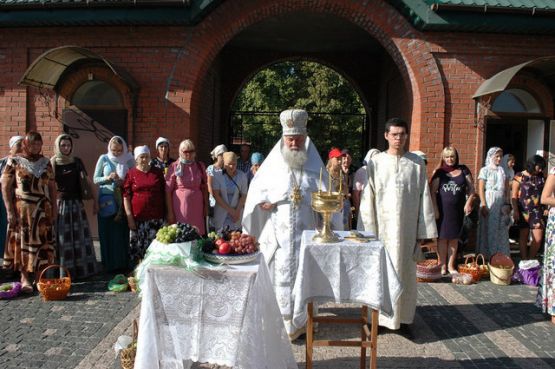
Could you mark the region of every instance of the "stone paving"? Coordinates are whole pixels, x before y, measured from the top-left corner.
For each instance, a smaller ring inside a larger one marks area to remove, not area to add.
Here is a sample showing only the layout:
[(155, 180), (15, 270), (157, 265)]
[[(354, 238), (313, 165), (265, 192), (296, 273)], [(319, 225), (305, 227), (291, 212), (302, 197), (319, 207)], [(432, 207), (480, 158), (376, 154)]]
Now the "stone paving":
[[(534, 305), (536, 289), (523, 285), (497, 286), (486, 280), (471, 286), (454, 285), (445, 280), (440, 283), (422, 283), (418, 285), (418, 308), (413, 330), (414, 338), (410, 340), (393, 332), (381, 333), (378, 338), (378, 368), (454, 368), (555, 368), (555, 326)], [(113, 293), (106, 290), (109, 275), (102, 275), (84, 282), (74, 283), (71, 295), (63, 302), (42, 302), (38, 294), (0, 302), (0, 313), (4, 331), (0, 339), (0, 368), (120, 368), (112, 347), (119, 334), (130, 333), (132, 319), (138, 318), (140, 305), (135, 293)], [(358, 350), (351, 348), (333, 348), (315, 348), (314, 369), (359, 368)], [(359, 330), (348, 326), (321, 326), (317, 337), (356, 338)], [(320, 311), (325, 314), (358, 315), (358, 308), (352, 305), (327, 305)], [(304, 340), (293, 342), (293, 349), (300, 368), (304, 368)], [(195, 367), (211, 369), (215, 366), (203, 364)]]

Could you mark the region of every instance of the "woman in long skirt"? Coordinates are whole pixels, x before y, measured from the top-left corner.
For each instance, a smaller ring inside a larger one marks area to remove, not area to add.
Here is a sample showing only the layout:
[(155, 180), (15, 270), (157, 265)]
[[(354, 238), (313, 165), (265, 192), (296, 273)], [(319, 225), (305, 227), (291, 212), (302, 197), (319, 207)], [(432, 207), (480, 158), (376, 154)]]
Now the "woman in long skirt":
[[(119, 136), (115, 136), (108, 142), (108, 152), (100, 156), (97, 162), (94, 175), (94, 183), (99, 185), (99, 203), (98, 222), (102, 261), (105, 271), (126, 271), (130, 267), (128, 254), (129, 236), (129, 229), (124, 215), (122, 191), (123, 182), (129, 168), (134, 167), (134, 159), (128, 152), (127, 143)], [(106, 211), (111, 209), (115, 211)]]
[[(51, 159), (57, 186), (57, 239), (58, 253), (60, 264), (66, 267), (73, 278), (84, 278), (94, 274), (98, 271), (97, 262), (89, 225), (81, 196), (80, 181), (80, 175), (86, 176), (84, 165), (80, 159), (72, 155), (73, 147), (72, 138), (65, 133), (56, 138), (54, 146), (55, 155)], [(94, 201), (93, 212), (97, 213), (98, 207), (96, 201)]]

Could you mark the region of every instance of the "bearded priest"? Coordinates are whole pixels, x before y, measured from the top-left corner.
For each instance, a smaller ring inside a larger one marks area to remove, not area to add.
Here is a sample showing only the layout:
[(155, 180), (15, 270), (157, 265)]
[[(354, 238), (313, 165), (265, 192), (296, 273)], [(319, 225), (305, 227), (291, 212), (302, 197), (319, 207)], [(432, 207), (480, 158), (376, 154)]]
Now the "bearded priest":
[[(292, 321), (294, 304), (292, 292), (297, 271), (302, 231), (307, 230), (315, 230), (315, 216), (311, 207), (311, 193), (320, 190), (327, 191), (327, 187), (319, 182), (320, 172), (328, 178), (327, 172), (315, 146), (307, 135), (307, 125), (308, 115), (306, 111), (298, 109), (284, 110), (280, 115), (280, 120), (283, 130), (282, 138), (275, 145), (251, 182), (247, 196), (242, 223), (244, 231), (256, 237), (259, 241), (261, 250), (268, 265), (274, 289), (287, 332), (292, 340), (304, 332), (304, 327), (295, 327)], [(337, 214), (332, 219), (332, 229), (342, 230), (341, 216)]]

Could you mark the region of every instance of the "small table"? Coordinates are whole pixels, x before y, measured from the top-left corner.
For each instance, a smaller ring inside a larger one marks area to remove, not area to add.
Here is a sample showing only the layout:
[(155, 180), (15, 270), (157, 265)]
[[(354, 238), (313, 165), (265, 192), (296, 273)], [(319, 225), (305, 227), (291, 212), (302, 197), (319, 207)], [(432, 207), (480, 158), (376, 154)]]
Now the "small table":
[(191, 272), (179, 267), (165, 266), (151, 266), (147, 269), (143, 292), (135, 369), (178, 368), (188, 368), (192, 362), (205, 362), (237, 368), (274, 368), (293, 369), (297, 367), (285, 329), (263, 256), (261, 254), (255, 263), (226, 267), (224, 272), (205, 269), (197, 272)]
[[(361, 348), (360, 369), (366, 368), (366, 348), (371, 350), (371, 368), (376, 368), (377, 344), (378, 312), (388, 315), (393, 315), (393, 304), (401, 293), (400, 283), (392, 263), (382, 243), (377, 240), (361, 242), (346, 238), (351, 232), (335, 232), (344, 240), (338, 243), (320, 244), (312, 242), (315, 231), (304, 231), (302, 237), (299, 263), (293, 292), (295, 304), (293, 318), (295, 326), (303, 326), (306, 322), (307, 330), (306, 357), (306, 369), (312, 369), (313, 346), (353, 346)], [(313, 340), (313, 326), (314, 322), (344, 324), (359, 324), (361, 328), (361, 341)], [(358, 303), (362, 305), (360, 318), (313, 317), (313, 302), (331, 302), (338, 303)], [(372, 310), (372, 332), (367, 328), (369, 306)], [(364, 236), (371, 237), (371, 233), (363, 232)]]

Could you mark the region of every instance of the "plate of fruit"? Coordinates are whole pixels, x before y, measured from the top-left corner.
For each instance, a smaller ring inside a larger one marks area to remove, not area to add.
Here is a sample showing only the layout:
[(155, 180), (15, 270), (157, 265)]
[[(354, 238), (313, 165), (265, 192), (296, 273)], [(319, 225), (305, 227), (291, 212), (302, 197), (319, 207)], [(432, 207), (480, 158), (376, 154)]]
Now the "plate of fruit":
[(259, 254), (258, 245), (255, 238), (247, 234), (243, 234), (239, 231), (234, 231), (224, 230), (226, 231), (212, 232), (208, 235), (209, 241), (203, 243), (202, 248), (204, 257), (207, 261), (220, 264), (241, 264), (251, 262), (255, 260)]

